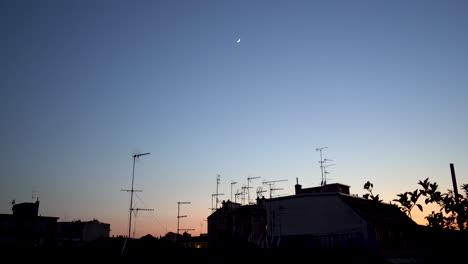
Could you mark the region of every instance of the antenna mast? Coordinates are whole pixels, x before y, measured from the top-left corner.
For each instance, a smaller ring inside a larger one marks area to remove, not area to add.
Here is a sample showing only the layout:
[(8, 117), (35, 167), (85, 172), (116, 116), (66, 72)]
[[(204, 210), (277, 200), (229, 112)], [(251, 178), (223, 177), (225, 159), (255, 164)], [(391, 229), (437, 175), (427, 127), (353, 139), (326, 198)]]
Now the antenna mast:
[(269, 186), (270, 194), (270, 200), (272, 197), (272, 191), (278, 190), (282, 190), (284, 188), (273, 188), (271, 187), (275, 184), (273, 183), (280, 182), (284, 182), (289, 180), (275, 180), (273, 181), (264, 181), (263, 184), (265, 184)]
[(132, 180), (131, 189), (129, 190), (120, 190), (123, 191), (130, 192), (130, 199), (129, 218), (128, 237), (129, 239), (131, 235), (131, 230), (132, 214), (134, 209), (133, 206), (133, 196), (134, 192), (141, 192), (141, 190), (135, 190), (134, 187), (134, 178), (135, 166), (135, 162), (136, 158), (138, 158), (141, 156), (148, 155), (151, 153), (143, 153), (139, 154), (134, 154), (133, 157), (133, 161)]
[(235, 203), (237, 203), (237, 196), (238, 198), (241, 194), (242, 196), (242, 194), (238, 188), (237, 190), (234, 196), (235, 196)]
[(260, 187), (257, 187), (256, 194), (257, 192), (257, 198), (259, 198), (263, 197), (262, 193), (264, 192), (268, 192), (265, 190), (264, 191), (262, 186), (258, 186)]
[(323, 160), (322, 155), (322, 151), (327, 148), (329, 147), (321, 147), (319, 148), (315, 148), (317, 149), (315, 150), (320, 152), (320, 160), (319, 162), (321, 170), (321, 185), (325, 185), (324, 182), (324, 167), (323, 165), (325, 161)]
[(326, 185), (326, 175), (330, 173), (325, 169), (328, 167), (336, 165), (337, 164), (334, 164), (324, 165), (328, 162), (333, 160), (325, 158), (324, 160), (321, 152), (325, 149), (329, 147), (320, 147), (322, 148), (318, 148), (315, 150), (320, 152), (320, 161), (317, 162), (320, 164), (322, 180), (321, 178), (321, 184), (319, 185), (323, 186)]
[(232, 203), (232, 198), (233, 192), (232, 191), (233, 185), (237, 184), (237, 182), (233, 181), (231, 183), (231, 201)]
[[(327, 164), (329, 165), (325, 165), (324, 168), (324, 184), (322, 185), (326, 185), (326, 178), (327, 174), (330, 174), (329, 170), (328, 172), (327, 169), (328, 167), (336, 165), (337, 164)], [(332, 161), (334, 160), (328, 159), (326, 159), (325, 157), (324, 162)]]
[[(212, 204), (211, 208), (213, 213), (216, 209), (217, 211), (217, 206), (219, 202), (218, 196), (224, 195), (224, 193), (218, 193), (218, 189), (220, 182), (220, 174), (217, 174), (216, 183), (216, 193), (214, 194), (212, 194)], [(215, 201), (216, 203), (214, 207), (213, 206), (213, 197), (215, 197)]]
[(251, 180), (261, 178), (257, 176), (258, 177), (249, 177), (247, 178), (248, 182), (247, 186), (248, 198), (247, 204), (249, 205), (250, 203), (250, 188), (254, 188), (252, 187), (250, 187), (250, 182)]
[(218, 201), (219, 192), (218, 194), (218, 189), (220, 182), (220, 174), (218, 174), (216, 179), (217, 183), (216, 188), (216, 202), (215, 207), (217, 211), (217, 207), (219, 200)]
[(31, 202), (39, 201), (39, 198), (38, 191), (33, 189), (31, 193)]
[(139, 208), (135, 208), (133, 209), (134, 215), (134, 219), (135, 217), (134, 223), (133, 238), (135, 238), (135, 237), (137, 218), (138, 211), (154, 211), (154, 209), (149, 209)]
[(184, 218), (188, 216), (186, 215), (182, 215), (181, 217), (180, 212), (180, 205), (183, 204), (189, 204), (192, 202), (179, 202), (181, 201), (177, 202), (178, 206), (177, 224), (177, 229), (176, 242), (178, 238), (178, 237), (180, 234), (180, 230), (184, 231), (188, 231), (193, 230), (195, 229), (180, 229), (179, 226), (180, 218)]
[(241, 204), (244, 205), (245, 205), (245, 199), (246, 189), (247, 191), (249, 187), (244, 185), (244, 186), (241, 187), (242, 191), (241, 196), (242, 194), (241, 200)]

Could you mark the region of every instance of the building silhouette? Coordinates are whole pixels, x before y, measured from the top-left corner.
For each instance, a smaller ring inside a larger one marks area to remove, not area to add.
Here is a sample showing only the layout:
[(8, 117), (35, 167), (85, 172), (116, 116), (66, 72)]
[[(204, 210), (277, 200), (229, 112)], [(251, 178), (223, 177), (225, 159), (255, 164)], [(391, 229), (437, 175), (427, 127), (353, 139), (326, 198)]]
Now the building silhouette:
[(92, 221), (84, 221), (60, 222), (58, 223), (57, 240), (60, 245), (74, 243), (78, 245), (96, 240), (100, 238), (105, 238), (109, 237), (110, 231), (110, 224), (100, 222), (94, 218)]
[(39, 200), (34, 203), (22, 203), (13, 205), (13, 214), (0, 214), (0, 246), (5, 247), (50, 247), (55, 245), (56, 238), (57, 222), (58, 217), (47, 217), (38, 215), (39, 209)]
[(296, 184), (294, 195), (268, 199), (258, 198), (256, 204), (243, 206), (229, 201), (223, 202), (223, 206), (208, 217), (208, 245), (212, 248), (241, 247), (268, 248), (315, 248), (360, 250), (376, 252), (402, 250), (409, 248), (415, 243), (414, 232), (417, 224), (408, 217), (395, 206), (390, 204), (382, 203), (350, 195), (350, 186), (336, 183), (327, 185), (303, 189), (301, 185)]

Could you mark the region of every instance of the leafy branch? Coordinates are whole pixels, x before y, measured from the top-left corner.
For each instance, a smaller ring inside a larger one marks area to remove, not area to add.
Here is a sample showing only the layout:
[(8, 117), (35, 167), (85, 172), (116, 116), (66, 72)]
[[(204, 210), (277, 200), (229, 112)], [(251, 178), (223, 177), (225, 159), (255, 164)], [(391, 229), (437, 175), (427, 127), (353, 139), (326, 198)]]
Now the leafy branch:
[(372, 200), (376, 202), (380, 202), (383, 201), (379, 199), (379, 195), (374, 195), (372, 191), (373, 189), (373, 184), (369, 181), (367, 181), (364, 185), (364, 189), (368, 191), (368, 193), (363, 195), (364, 198)]
[(424, 181), (419, 181), (418, 183), (422, 188), (417, 189), (412, 192), (407, 192), (396, 195), (400, 198), (392, 200), (400, 204), (399, 208), (409, 216), (412, 219), (411, 212), (415, 205), (420, 211), (424, 211), (422, 205), (418, 203), (418, 199), (422, 196), (427, 197), (424, 201), (426, 205), (430, 203), (434, 203), (440, 206), (440, 209), (438, 213), (434, 212), (425, 217), (429, 226), (442, 228), (463, 230), (468, 228), (468, 184), (463, 184), (461, 189), (465, 192), (465, 196), (458, 194), (458, 205), (454, 192), (448, 189), (447, 193), (442, 193), (438, 190), (439, 186), (436, 182), (431, 183), (427, 177)]

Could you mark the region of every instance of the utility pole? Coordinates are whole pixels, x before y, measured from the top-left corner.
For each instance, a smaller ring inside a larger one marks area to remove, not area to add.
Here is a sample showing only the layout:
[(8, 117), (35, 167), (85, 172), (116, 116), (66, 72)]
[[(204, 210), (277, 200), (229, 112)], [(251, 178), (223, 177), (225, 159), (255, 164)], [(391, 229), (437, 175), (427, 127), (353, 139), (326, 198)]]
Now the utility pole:
[(129, 190), (120, 190), (123, 191), (130, 192), (130, 199), (129, 218), (128, 237), (129, 239), (131, 235), (131, 233), (132, 215), (133, 211), (133, 196), (134, 192), (141, 192), (141, 190), (135, 190), (134, 188), (134, 184), (135, 164), (135, 159), (145, 155), (149, 155), (150, 154), (149, 152), (147, 153), (135, 154), (131, 157), (133, 157), (133, 161), (132, 180), (131, 189)]

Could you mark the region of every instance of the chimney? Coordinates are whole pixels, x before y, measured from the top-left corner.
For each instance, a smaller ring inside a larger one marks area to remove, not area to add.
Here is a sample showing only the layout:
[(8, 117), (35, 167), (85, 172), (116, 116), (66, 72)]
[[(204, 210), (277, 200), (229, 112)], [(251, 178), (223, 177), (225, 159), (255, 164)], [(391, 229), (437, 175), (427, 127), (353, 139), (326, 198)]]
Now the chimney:
[(295, 193), (297, 195), (302, 193), (302, 187), (298, 182), (298, 178), (296, 178)]

